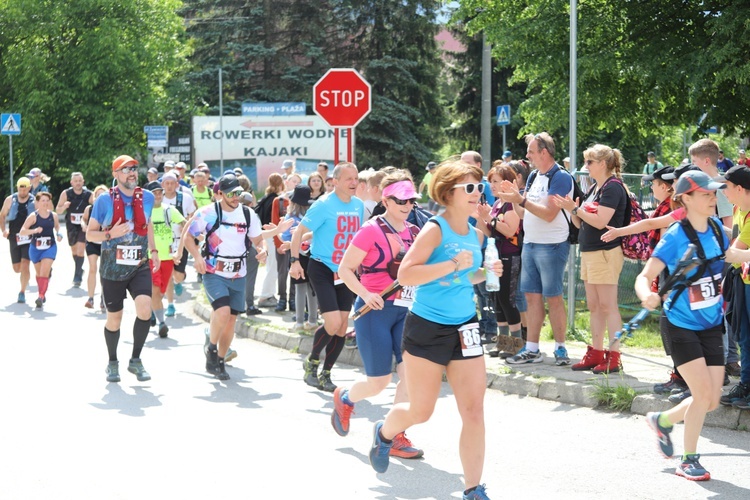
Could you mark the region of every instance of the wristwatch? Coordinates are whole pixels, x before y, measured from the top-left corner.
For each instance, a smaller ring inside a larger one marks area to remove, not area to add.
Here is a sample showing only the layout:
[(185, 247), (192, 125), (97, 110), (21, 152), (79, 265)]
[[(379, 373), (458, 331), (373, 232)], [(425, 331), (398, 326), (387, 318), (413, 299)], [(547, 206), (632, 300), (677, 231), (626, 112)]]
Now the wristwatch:
[(579, 207), (577, 205), (571, 212), (572, 215), (577, 215)]
[(290, 264), (294, 263), (299, 261), (299, 258), (297, 257), (292, 257), (294, 256), (290, 257)]

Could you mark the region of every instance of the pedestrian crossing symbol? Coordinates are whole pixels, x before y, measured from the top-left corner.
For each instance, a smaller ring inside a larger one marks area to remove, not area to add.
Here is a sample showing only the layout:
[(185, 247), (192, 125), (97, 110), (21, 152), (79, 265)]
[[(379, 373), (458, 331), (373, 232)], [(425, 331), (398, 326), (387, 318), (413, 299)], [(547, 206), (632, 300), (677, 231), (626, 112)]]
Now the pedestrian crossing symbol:
[(510, 104), (506, 105), (502, 105), (497, 107), (497, 118), (496, 125), (500, 126), (509, 125), (510, 123)]
[(0, 133), (3, 135), (19, 135), (21, 132), (21, 113), (3, 113), (0, 118)]

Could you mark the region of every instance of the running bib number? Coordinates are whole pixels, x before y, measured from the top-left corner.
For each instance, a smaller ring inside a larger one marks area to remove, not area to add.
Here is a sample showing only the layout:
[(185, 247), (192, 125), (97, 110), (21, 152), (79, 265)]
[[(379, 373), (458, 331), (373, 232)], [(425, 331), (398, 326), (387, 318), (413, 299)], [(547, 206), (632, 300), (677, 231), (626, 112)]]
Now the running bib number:
[(461, 326), (458, 331), (462, 351), (462, 355), (466, 357), (483, 355), (484, 353), (481, 343), (479, 324), (476, 322)]
[(23, 236), (19, 234), (16, 234), (16, 238), (17, 246), (26, 245), (30, 243), (31, 241), (31, 236), (25, 235), (27, 236)]
[(416, 286), (406, 286), (401, 289), (397, 293), (394, 298), (394, 305), (402, 307), (410, 307), (413, 305), (414, 295), (416, 290)]
[(719, 302), (720, 296), (718, 285), (722, 276), (718, 274), (712, 277), (704, 277), (695, 282), (687, 289), (689, 302), (691, 310), (698, 310), (713, 306)]
[(142, 248), (139, 246), (130, 246), (118, 245), (116, 248), (116, 263), (120, 265), (133, 266), (139, 265), (142, 259)]
[(36, 249), (41, 250), (45, 250), (50, 248), (51, 246), (52, 241), (52, 237), (46, 236), (48, 237), (37, 237), (36, 240), (35, 245)]
[(242, 260), (240, 259), (227, 259), (218, 257), (216, 263), (216, 272), (230, 274), (235, 274), (239, 272), (241, 268)]
[(71, 224), (82, 225), (83, 213), (71, 213), (70, 220)]

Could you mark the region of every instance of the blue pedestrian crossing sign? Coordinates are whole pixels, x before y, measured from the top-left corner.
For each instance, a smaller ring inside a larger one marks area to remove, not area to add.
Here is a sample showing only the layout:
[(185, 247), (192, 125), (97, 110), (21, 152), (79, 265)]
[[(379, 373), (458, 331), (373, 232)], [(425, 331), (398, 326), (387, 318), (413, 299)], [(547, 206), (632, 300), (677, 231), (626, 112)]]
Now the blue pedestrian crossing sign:
[(511, 111), (510, 104), (505, 104), (507, 105), (502, 105), (497, 107), (497, 118), (496, 125), (500, 126), (509, 125), (510, 123)]
[(21, 113), (4, 113), (0, 115), (0, 133), (3, 135), (19, 135), (21, 132)]

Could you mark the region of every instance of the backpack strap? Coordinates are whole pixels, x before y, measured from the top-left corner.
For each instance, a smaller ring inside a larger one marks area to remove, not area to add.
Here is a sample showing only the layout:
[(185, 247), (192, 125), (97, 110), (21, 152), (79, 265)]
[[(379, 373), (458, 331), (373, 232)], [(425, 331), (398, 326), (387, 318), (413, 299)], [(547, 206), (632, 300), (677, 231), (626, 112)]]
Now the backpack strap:
[[(710, 259), (706, 258), (705, 251), (695, 230), (687, 218), (683, 219), (679, 223), (689, 240), (691, 244), (695, 245), (697, 255), (701, 262), (693, 276), (686, 280), (686, 284), (675, 288), (678, 289), (673, 300), (676, 300), (685, 289), (697, 280), (702, 278), (709, 266), (714, 263), (725, 259), (724, 241), (721, 229), (713, 218), (709, 216), (708, 221), (708, 225), (711, 229), (717, 242), (720, 252), (720, 254)], [(718, 282), (712, 277), (717, 290), (719, 289), (720, 279)]]

